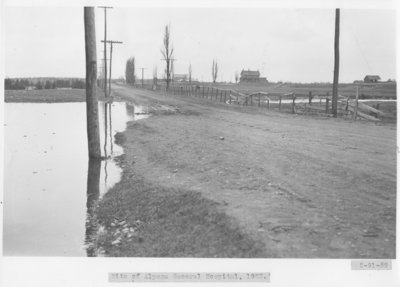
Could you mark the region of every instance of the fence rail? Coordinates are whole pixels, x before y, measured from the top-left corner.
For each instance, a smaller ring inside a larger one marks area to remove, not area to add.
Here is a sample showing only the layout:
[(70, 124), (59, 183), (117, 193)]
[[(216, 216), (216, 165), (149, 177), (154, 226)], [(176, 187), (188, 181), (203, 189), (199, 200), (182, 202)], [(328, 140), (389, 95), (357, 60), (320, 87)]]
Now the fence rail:
[[(165, 85), (158, 85), (147, 84), (143, 85), (136, 85), (135, 87), (176, 95), (187, 96), (191, 96), (219, 102), (232, 105), (249, 106), (253, 106), (259, 108), (271, 109), (293, 113), (309, 113), (332, 114), (332, 97), (329, 93), (323, 94), (314, 94), (310, 92), (307, 94), (281, 93), (254, 92), (250, 94), (245, 94), (232, 89), (224, 89), (211, 86), (194, 85), (186, 84), (174, 84), (170, 86), (168, 92)], [(379, 106), (375, 108), (359, 101), (357, 95), (354, 100), (349, 97), (344, 97), (339, 95), (338, 104), (338, 115), (352, 118), (353, 120), (362, 119), (373, 121), (378, 121), (386, 114), (379, 110)]]

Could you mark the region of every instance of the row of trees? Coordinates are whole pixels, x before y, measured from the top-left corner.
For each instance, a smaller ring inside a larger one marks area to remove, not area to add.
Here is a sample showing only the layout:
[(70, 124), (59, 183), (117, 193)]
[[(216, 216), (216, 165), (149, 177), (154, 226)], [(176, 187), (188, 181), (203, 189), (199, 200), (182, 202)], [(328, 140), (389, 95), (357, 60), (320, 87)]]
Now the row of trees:
[(39, 80), (17, 79), (13, 79), (7, 78), (4, 80), (5, 90), (24, 90), (28, 88), (37, 89), (41, 90), (42, 89), (70, 88), (77, 89), (85, 89), (85, 81), (80, 79), (66, 80), (68, 79), (46, 80)]
[[(174, 61), (176, 60), (174, 57), (174, 49), (170, 37), (170, 25), (166, 25), (163, 40), (163, 46), (160, 51), (162, 56), (162, 60), (165, 61), (164, 78), (166, 82), (167, 90), (169, 89), (172, 80), (174, 75)], [(135, 76), (135, 59), (136, 58), (132, 57), (127, 60), (126, 64), (125, 75), (126, 83), (133, 85), (136, 79)], [(217, 60), (214, 59), (212, 65), (212, 77), (213, 83), (216, 83), (218, 75), (218, 70), (219, 68)], [(188, 74), (188, 80), (190, 84), (192, 80), (192, 67), (189, 63)], [(153, 71), (153, 83), (157, 85), (157, 67), (155, 67)]]
[(132, 57), (128, 59), (126, 63), (125, 75), (126, 83), (129, 84), (134, 85), (135, 83), (135, 78), (136, 80), (135, 73), (135, 59), (136, 58)]

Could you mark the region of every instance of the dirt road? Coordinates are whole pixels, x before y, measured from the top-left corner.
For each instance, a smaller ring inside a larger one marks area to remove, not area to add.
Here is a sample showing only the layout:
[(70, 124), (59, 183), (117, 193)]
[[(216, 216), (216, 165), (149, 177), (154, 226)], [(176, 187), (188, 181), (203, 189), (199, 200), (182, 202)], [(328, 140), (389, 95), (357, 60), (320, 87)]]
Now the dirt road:
[(145, 120), (129, 123), (125, 133), (123, 146), (128, 159), (125, 168), (159, 186), (194, 192), (218, 204), (218, 209), (237, 222), (244, 233), (257, 241), (262, 242), (272, 257), (295, 258), (395, 258), (396, 184), (396, 125), (380, 125), (364, 122), (352, 122), (341, 119), (311, 117), (279, 113), (250, 107), (246, 108), (229, 106), (198, 98), (185, 98), (181, 96), (167, 96), (152, 92), (123, 86), (114, 86), (117, 97), (148, 107), (152, 116)]

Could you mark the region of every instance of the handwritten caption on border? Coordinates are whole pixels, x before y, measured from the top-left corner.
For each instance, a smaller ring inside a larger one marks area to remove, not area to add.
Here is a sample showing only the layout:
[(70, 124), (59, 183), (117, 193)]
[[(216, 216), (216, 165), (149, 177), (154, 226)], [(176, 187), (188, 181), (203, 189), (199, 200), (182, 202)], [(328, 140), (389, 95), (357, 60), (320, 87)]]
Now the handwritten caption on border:
[(358, 260), (352, 260), (351, 263), (351, 269), (354, 270), (391, 270), (392, 268), (392, 263), (390, 259), (360, 259)]
[(109, 272), (109, 282), (270, 282), (270, 272), (262, 273), (157, 273), (153, 272), (145, 273), (135, 273), (113, 272)]

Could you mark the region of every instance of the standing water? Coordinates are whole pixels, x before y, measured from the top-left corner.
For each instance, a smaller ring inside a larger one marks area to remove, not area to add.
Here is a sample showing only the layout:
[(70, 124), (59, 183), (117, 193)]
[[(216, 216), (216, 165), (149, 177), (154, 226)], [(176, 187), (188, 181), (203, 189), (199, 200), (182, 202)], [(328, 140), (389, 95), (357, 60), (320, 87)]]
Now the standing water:
[(109, 104), (99, 102), (99, 118), (102, 154), (109, 159), (88, 165), (88, 153), (86, 129), (86, 103), (54, 103), (50, 104), (34, 103), (5, 103), (5, 114), (4, 137), (5, 142), (4, 187), (3, 254), (10, 256), (84, 256), (88, 253), (85, 246), (85, 240), (93, 231), (93, 227), (89, 222), (94, 205), (101, 196), (120, 180), (121, 170), (116, 164), (114, 157), (122, 154), (122, 148), (114, 143), (114, 135), (124, 130), (128, 121), (142, 118), (146, 115), (135, 115), (142, 112), (141, 108), (125, 103), (114, 102)]

